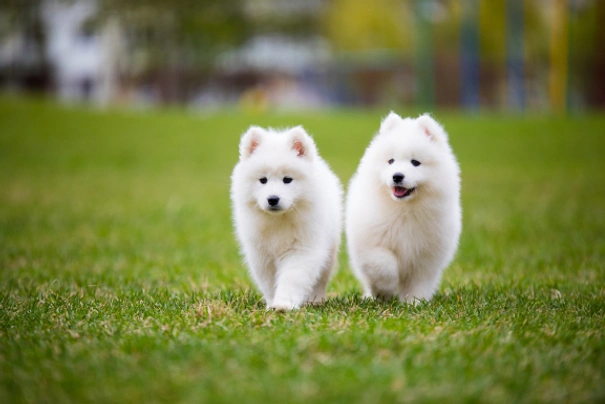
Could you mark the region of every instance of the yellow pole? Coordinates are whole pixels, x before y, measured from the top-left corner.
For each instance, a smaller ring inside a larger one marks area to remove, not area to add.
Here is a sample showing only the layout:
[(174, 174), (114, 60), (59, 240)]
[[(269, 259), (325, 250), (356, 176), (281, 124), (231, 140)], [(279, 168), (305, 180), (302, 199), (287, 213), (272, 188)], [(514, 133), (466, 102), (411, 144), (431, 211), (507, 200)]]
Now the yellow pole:
[(569, 46), (568, 25), (568, 0), (553, 0), (551, 35), (550, 40), (550, 63), (549, 86), (549, 94), (551, 109), (556, 112), (566, 112), (568, 68), (568, 44)]

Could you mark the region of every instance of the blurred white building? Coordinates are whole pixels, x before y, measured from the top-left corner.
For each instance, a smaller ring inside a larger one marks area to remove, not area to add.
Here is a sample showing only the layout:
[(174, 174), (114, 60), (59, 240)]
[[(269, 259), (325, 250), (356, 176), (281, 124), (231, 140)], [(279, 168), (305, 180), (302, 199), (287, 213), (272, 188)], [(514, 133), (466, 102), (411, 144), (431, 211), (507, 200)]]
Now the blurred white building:
[(53, 67), (58, 96), (65, 101), (73, 101), (90, 100), (104, 105), (115, 98), (118, 89), (119, 69), (119, 61), (123, 43), (119, 26), (115, 20), (108, 20), (99, 30), (93, 25), (93, 19), (97, 12), (97, 4), (95, 0), (81, 0), (73, 2), (64, 2), (56, 0), (49, 0), (44, 4), (42, 16), (47, 32), (47, 45), (46, 54), (50, 63)]

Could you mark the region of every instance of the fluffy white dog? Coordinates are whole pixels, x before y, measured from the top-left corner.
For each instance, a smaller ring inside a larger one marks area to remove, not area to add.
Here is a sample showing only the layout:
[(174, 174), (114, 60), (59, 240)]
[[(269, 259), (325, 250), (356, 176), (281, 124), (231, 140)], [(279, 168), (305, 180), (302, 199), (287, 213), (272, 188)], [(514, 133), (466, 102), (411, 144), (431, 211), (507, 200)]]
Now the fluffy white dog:
[(400, 301), (413, 302), (417, 299), (431, 299), (439, 284), (443, 270), (449, 265), (456, 251), (461, 230), (460, 186), (460, 170), (443, 128), (432, 118), (426, 114), (414, 119), (401, 117), (392, 112), (383, 120), (379, 131), (366, 150), (356, 173), (351, 180), (347, 197), (346, 216), (346, 232), (351, 265), (356, 275), (363, 284), (366, 296), (388, 299), (397, 296)]
[(297, 308), (306, 303), (318, 303), (325, 299), (326, 288), (332, 269), (336, 266), (342, 228), (342, 186), (338, 179), (318, 153), (314, 142), (301, 126), (280, 132), (253, 126), (240, 138), (240, 162), (235, 166), (232, 176), (231, 195), (236, 233), (252, 277), (260, 289), (269, 308), (288, 310)]

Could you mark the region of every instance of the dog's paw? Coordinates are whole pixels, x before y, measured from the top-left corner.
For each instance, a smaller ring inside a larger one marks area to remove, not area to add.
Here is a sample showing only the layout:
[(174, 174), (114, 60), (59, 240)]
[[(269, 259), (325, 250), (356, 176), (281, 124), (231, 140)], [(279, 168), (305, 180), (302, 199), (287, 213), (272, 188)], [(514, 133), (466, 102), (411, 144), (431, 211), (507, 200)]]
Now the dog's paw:
[(275, 299), (268, 307), (268, 308), (279, 312), (284, 312), (293, 310), (298, 308), (293, 302), (286, 300), (279, 300)]
[(400, 296), (399, 299), (402, 303), (410, 305), (414, 307), (415, 307), (427, 301), (427, 299), (421, 298), (414, 296), (408, 295), (404, 295), (406, 296)]
[(327, 302), (327, 298), (325, 294), (316, 294), (318, 295), (313, 295), (307, 299), (307, 301), (303, 304), (308, 305), (314, 305), (312, 306), (322, 305), (326, 303)]

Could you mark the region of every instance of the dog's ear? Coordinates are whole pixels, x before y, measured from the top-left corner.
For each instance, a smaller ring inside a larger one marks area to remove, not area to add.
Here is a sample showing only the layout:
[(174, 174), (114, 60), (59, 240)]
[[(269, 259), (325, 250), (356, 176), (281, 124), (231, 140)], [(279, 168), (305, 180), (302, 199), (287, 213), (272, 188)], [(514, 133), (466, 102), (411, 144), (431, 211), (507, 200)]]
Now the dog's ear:
[(312, 159), (317, 153), (315, 144), (313, 140), (307, 133), (302, 126), (298, 126), (293, 128), (288, 131), (288, 135), (290, 136), (290, 143), (292, 150), (296, 152), (297, 156), (303, 158)]
[(260, 143), (264, 133), (263, 129), (257, 126), (251, 126), (248, 130), (242, 137), (240, 143), (239, 149), (240, 155), (240, 160), (244, 160), (251, 156), (254, 152)]
[(433, 141), (443, 141), (447, 142), (448, 136), (442, 126), (427, 113), (425, 113), (417, 118), (416, 121), (420, 127), (423, 132)]
[(387, 117), (382, 120), (380, 128), (380, 132), (384, 132), (388, 131), (392, 129), (399, 123), (402, 121), (402, 118), (397, 114), (391, 111), (388, 115)]

